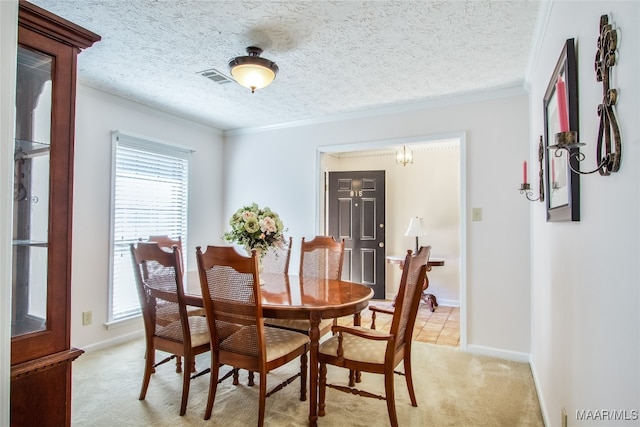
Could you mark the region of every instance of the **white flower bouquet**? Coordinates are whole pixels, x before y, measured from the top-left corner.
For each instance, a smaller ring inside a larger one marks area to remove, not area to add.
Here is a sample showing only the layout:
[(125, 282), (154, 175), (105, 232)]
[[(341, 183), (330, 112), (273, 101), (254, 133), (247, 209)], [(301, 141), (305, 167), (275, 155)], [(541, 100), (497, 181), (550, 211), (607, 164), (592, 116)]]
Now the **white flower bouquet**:
[(268, 207), (260, 208), (255, 202), (250, 205), (241, 207), (233, 214), (229, 222), (232, 230), (224, 233), (224, 239), (229, 242), (234, 242), (244, 246), (246, 250), (256, 249), (260, 257), (264, 256), (271, 246), (281, 246), (285, 245), (284, 234), (284, 226), (278, 214), (272, 211)]

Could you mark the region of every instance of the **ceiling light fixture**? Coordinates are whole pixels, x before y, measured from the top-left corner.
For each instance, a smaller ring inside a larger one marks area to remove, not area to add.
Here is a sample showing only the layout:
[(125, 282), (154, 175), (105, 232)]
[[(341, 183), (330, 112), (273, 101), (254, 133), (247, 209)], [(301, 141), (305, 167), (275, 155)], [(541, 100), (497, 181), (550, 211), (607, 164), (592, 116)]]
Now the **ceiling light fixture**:
[(398, 150), (396, 153), (396, 162), (397, 164), (401, 164), (404, 166), (409, 163), (413, 163), (413, 154), (411, 150), (407, 150), (406, 146), (402, 146), (402, 150)]
[(242, 56), (236, 57), (228, 62), (230, 73), (239, 84), (250, 89), (254, 93), (256, 89), (260, 89), (269, 85), (275, 78), (279, 70), (278, 66), (272, 61), (259, 56), (263, 52), (261, 48), (251, 46), (246, 48), (248, 56)]

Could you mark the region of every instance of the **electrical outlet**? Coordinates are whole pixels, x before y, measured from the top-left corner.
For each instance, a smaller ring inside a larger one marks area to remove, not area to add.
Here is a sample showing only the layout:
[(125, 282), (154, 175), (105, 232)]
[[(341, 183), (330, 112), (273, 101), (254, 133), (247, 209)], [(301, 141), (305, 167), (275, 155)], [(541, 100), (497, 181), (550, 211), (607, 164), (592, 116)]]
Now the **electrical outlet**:
[(82, 322), (83, 326), (92, 324), (92, 311), (87, 311), (82, 313)]
[(472, 221), (482, 221), (482, 209), (480, 208), (472, 208)]
[(566, 427), (568, 426), (567, 413), (565, 408), (563, 406), (562, 411), (562, 418), (561, 425), (562, 427)]

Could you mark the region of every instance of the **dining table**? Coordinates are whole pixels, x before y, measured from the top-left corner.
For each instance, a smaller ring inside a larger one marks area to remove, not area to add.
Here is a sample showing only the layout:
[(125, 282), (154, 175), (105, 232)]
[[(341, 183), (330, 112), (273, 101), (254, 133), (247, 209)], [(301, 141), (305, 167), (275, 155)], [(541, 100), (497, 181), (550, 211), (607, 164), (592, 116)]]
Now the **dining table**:
[[(318, 377), (319, 373), (318, 358), (320, 335), (319, 325), (322, 319), (330, 319), (350, 315), (354, 315), (354, 325), (360, 326), (360, 312), (367, 307), (374, 294), (373, 289), (365, 285), (347, 281), (313, 278), (274, 273), (264, 273), (259, 276), (264, 280), (264, 284), (260, 286), (263, 316), (267, 318), (286, 319), (308, 319), (310, 323), (309, 336), (310, 340), (309, 361), (309, 426), (317, 426), (318, 414)], [(203, 307), (202, 296), (194, 293), (196, 286), (189, 286), (188, 292), (185, 296), (188, 305)], [(187, 273), (187, 283), (197, 284), (199, 280), (197, 271)]]

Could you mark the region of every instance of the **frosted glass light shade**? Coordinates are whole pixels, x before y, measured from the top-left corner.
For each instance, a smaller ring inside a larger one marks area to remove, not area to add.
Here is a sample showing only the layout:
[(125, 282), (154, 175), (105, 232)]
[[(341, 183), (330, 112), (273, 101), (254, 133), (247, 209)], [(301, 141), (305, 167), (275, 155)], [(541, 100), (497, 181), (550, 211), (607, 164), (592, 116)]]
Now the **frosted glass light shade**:
[(402, 150), (398, 150), (396, 153), (396, 163), (404, 166), (409, 163), (413, 163), (413, 154), (411, 150), (407, 150), (406, 146), (403, 146)]
[(252, 91), (266, 87), (275, 79), (276, 74), (270, 69), (259, 65), (245, 64), (243, 65), (238, 65), (231, 70), (231, 74), (238, 83), (243, 86), (252, 89)]
[(248, 54), (247, 56), (240, 56), (232, 59), (228, 65), (232, 76), (239, 84), (252, 90), (252, 94), (257, 89), (263, 88), (270, 84), (274, 79), (279, 70), (278, 66), (274, 62), (259, 56), (262, 52), (261, 48), (251, 46), (246, 49)]

